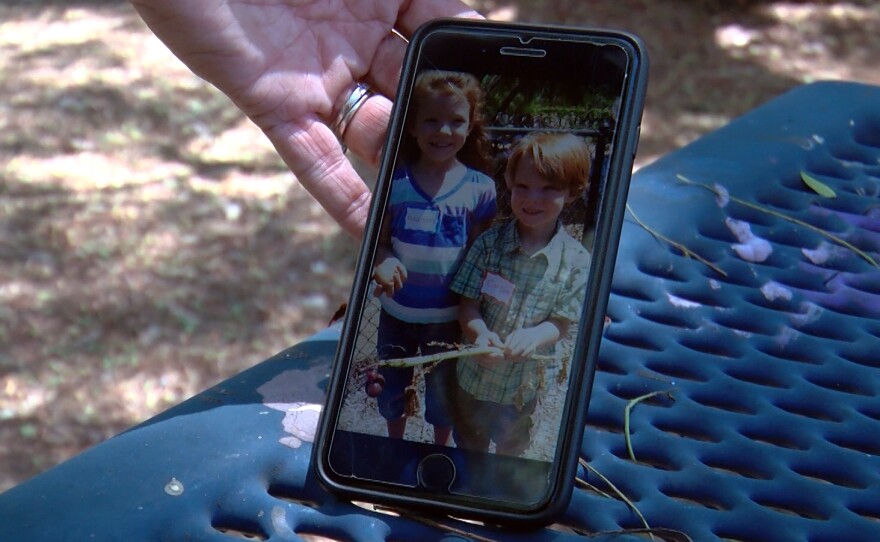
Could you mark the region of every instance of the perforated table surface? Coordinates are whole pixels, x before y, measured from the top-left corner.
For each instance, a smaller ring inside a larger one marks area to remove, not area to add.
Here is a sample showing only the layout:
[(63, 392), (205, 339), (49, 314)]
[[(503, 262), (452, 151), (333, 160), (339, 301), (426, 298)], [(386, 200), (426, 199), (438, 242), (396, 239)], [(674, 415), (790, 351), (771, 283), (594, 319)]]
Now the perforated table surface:
[[(645, 536), (620, 531), (645, 527), (665, 528), (696, 541), (880, 541), (880, 534), (880, 230), (880, 88), (848, 83), (819, 83), (800, 87), (640, 171), (633, 180), (609, 308), (610, 323), (603, 341), (582, 451), (592, 470), (580, 473), (592, 488), (577, 489), (563, 523), (595, 534), (588, 540), (643, 541)], [(414, 520), (380, 514), (335, 499), (319, 489), (308, 469), (311, 433), (337, 336), (329, 329), (130, 430), (0, 495), (0, 540), (295, 540), (307, 533), (354, 540), (462, 540), (460, 536)], [(466, 527), (494, 540), (582, 540), (578, 535), (553, 531), (518, 533)]]

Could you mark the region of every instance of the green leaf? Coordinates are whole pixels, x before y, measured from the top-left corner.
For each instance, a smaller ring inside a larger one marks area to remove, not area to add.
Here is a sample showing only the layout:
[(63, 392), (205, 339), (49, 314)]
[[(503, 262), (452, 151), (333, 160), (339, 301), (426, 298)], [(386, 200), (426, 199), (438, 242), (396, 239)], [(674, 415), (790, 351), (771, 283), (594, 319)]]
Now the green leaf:
[(801, 173), (801, 177), (805, 184), (815, 192), (821, 196), (828, 198), (836, 198), (836, 193), (831, 188), (814, 177), (802, 171)]

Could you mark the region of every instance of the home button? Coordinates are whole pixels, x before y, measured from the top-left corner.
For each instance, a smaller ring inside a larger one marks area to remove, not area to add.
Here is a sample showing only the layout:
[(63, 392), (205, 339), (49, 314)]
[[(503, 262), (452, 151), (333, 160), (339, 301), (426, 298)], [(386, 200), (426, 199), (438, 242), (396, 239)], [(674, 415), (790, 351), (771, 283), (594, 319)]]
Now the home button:
[(437, 491), (448, 492), (451, 485), (455, 478), (456, 472), (454, 464), (447, 456), (440, 454), (431, 454), (423, 459), (420, 463), (418, 467), (417, 473), (419, 484), (422, 488), (432, 491)]

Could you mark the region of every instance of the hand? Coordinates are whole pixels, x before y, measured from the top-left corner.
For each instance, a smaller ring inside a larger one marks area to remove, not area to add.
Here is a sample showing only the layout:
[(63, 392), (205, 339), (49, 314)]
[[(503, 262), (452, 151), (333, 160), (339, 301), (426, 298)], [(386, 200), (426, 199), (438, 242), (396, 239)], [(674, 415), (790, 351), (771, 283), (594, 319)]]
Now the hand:
[(401, 289), (407, 278), (407, 272), (405, 267), (400, 260), (395, 257), (388, 257), (379, 264), (374, 269), (373, 277), (377, 284), (373, 294), (376, 298), (384, 293), (390, 297), (394, 295), (397, 291)]
[(344, 229), (357, 238), (362, 237), (370, 200), (370, 191), (355, 171), (327, 123), (332, 123), (357, 81), (366, 82), (380, 94), (371, 98), (358, 110), (345, 133), (345, 142), (353, 153), (372, 164), (377, 164), (392, 105), (385, 96), (394, 96), (405, 48), (404, 40), (392, 33), (392, 28), (408, 38), (423, 21), (442, 16), (479, 16), (457, 0), (189, 0), (130, 0), (152, 31), (194, 72), (222, 90), (263, 131), (300, 182)]
[(475, 346), (480, 347), (495, 347), (495, 351), (475, 357), (475, 361), (485, 368), (491, 368), (504, 360), (504, 354), (502, 349), (504, 345), (498, 334), (487, 330), (486, 332), (476, 337), (475, 342)]
[(523, 361), (533, 356), (538, 348), (546, 343), (546, 333), (541, 329), (537, 327), (516, 330), (509, 334), (504, 344), (504, 354), (506, 358), (511, 361)]

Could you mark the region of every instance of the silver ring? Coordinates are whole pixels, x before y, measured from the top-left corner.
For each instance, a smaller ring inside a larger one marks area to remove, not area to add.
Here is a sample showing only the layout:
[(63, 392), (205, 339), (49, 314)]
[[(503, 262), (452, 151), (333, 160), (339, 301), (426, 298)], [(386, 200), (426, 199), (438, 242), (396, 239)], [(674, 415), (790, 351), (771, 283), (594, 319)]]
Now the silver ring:
[(343, 141), (343, 138), (350, 122), (359, 109), (373, 93), (367, 85), (363, 83), (357, 83), (340, 110), (337, 116), (331, 126), (332, 131), (340, 143), (344, 153), (346, 150), (346, 146)]

